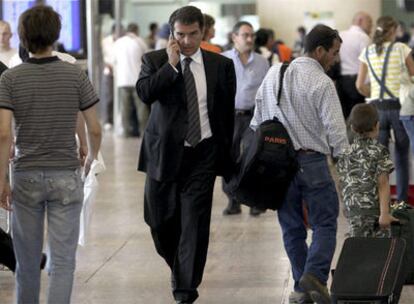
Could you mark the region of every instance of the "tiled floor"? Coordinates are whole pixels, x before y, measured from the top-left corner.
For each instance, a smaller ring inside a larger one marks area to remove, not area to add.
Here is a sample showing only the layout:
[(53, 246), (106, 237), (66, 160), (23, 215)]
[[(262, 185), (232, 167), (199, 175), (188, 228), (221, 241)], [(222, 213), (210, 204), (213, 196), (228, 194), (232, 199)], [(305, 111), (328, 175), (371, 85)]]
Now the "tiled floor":
[[(102, 152), (106, 161), (107, 171), (99, 177), (100, 187), (89, 232), (86, 246), (79, 248), (78, 263), (72, 304), (174, 304), (169, 287), (169, 272), (162, 259), (155, 253), (149, 231), (143, 220), (142, 210), (144, 175), (136, 171), (139, 140), (114, 138), (109, 133), (104, 139)], [(226, 203), (225, 197), (221, 191), (219, 179), (216, 184), (211, 230), (211, 238), (208, 259), (203, 282), (199, 289), (200, 297), (197, 303), (204, 304), (266, 304), (283, 303), (291, 289), (288, 261), (282, 246), (281, 233), (274, 212), (269, 212), (257, 218), (249, 217), (247, 207), (240, 216), (224, 217), (220, 214)], [(12, 274), (8, 272), (0, 272), (0, 304), (13, 303), (14, 283)], [(405, 287), (400, 304), (414, 304), (414, 287)], [(342, 245), (345, 223), (341, 217), (336, 257)], [(47, 286), (47, 275), (43, 272), (43, 287)], [(44, 304), (44, 289), (41, 297)]]

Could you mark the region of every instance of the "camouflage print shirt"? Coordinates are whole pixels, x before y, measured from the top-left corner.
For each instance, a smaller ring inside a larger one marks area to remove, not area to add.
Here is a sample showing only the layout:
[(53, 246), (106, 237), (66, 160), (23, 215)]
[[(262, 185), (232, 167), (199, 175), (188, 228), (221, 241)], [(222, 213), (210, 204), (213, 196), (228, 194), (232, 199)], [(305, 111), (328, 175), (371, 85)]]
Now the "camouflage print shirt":
[(357, 135), (354, 140), (353, 144), (340, 155), (338, 160), (337, 167), (346, 213), (350, 215), (370, 215), (374, 214), (379, 215), (378, 177), (382, 173), (391, 173), (394, 168), (387, 148), (382, 145), (375, 139), (362, 137)]

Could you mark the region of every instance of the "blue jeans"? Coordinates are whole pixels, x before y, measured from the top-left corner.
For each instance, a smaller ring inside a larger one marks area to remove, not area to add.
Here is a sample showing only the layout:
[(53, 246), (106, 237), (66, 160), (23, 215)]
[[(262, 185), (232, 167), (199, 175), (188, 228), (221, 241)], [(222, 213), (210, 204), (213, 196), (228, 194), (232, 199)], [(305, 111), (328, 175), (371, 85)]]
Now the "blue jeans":
[(414, 153), (414, 116), (400, 116), (400, 119), (403, 125), (410, 140), (410, 142), (412, 153)]
[(398, 109), (390, 109), (388, 110), (379, 110), (380, 131), (379, 132), (379, 142), (388, 148), (391, 128), (393, 129), (395, 137), (395, 153), (394, 162), (396, 171), (397, 193), (397, 199), (400, 201), (408, 201), (409, 169), (409, 139), (402, 123), (401, 123)]
[(13, 177), (12, 202), (13, 206), (12, 219), (12, 231), (16, 261), (16, 295), (18, 304), (38, 304), (40, 287), (40, 264), (43, 244), (44, 228), (44, 218), (46, 213), (48, 224), (47, 232), (50, 252), (50, 274), (48, 292), (48, 304), (65, 304), (70, 302), (75, 266), (76, 251), (79, 234), (79, 220), (83, 198), (83, 184), (81, 180), (79, 170), (27, 170), (29, 171), (14, 172)]
[[(326, 156), (318, 153), (312, 154), (299, 154), (298, 159), (300, 168), (291, 184), (284, 202), (282, 206), (278, 211), (278, 217), (282, 230), (285, 249), (289, 258), (292, 268), (292, 272), (295, 283), (294, 287), (295, 291), (302, 291), (298, 285), (299, 280), (304, 273), (310, 273), (319, 279), (322, 283), (326, 283), (329, 275), (330, 267), (336, 245), (337, 219), (339, 211), (339, 203), (334, 183), (329, 170)], [(306, 242), (307, 234), (307, 228), (304, 223), (303, 204), (303, 200), (305, 202), (308, 212), (309, 223), (313, 232), (312, 241), (309, 247)]]

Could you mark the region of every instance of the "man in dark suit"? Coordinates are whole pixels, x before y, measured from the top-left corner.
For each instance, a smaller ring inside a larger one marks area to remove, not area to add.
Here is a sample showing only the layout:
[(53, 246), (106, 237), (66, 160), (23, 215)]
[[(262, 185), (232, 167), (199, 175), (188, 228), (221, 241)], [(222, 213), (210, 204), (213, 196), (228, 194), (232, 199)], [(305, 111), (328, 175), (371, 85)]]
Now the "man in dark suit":
[(147, 172), (144, 203), (144, 217), (150, 228), (157, 252), (164, 258), (171, 269), (173, 294), (177, 303), (193, 303), (198, 296), (197, 288), (201, 282), (207, 254), (214, 182), (217, 175), (228, 177), (232, 170), (231, 148), (234, 124), (235, 73), (232, 61), (223, 56), (199, 49), (203, 32), (204, 19), (200, 10), (191, 6), (185, 6), (175, 11), (170, 18), (172, 32), (166, 49), (147, 53), (143, 58), (142, 70), (136, 86), (138, 94), (144, 103), (151, 105), (151, 112), (141, 147), (138, 170)]

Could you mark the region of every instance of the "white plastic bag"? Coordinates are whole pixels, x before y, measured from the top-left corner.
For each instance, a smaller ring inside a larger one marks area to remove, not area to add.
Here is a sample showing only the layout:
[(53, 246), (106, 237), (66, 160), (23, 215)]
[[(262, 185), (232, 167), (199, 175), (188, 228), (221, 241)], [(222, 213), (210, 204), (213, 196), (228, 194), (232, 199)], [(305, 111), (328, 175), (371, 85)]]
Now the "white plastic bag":
[(84, 246), (86, 242), (86, 237), (95, 200), (96, 195), (98, 191), (99, 185), (97, 178), (97, 175), (105, 171), (106, 169), (103, 159), (99, 152), (98, 159), (93, 161), (88, 176), (84, 180), (84, 196), (83, 205), (80, 217), (80, 228), (78, 244)]

